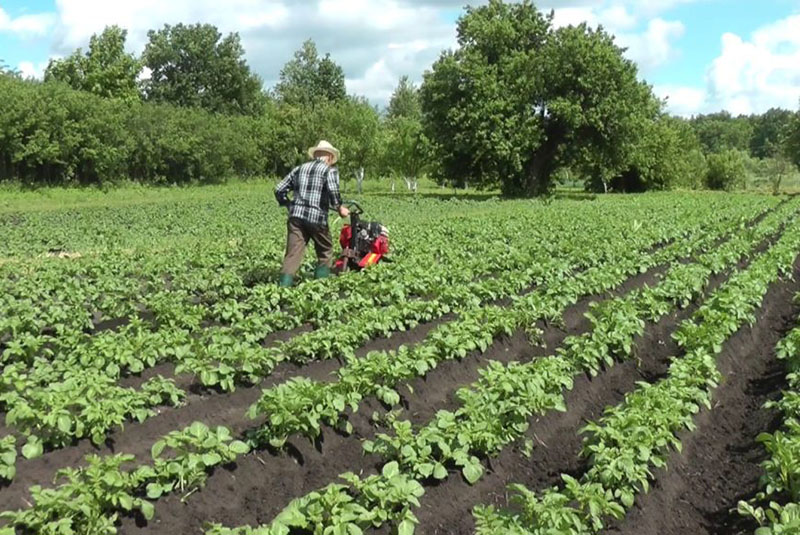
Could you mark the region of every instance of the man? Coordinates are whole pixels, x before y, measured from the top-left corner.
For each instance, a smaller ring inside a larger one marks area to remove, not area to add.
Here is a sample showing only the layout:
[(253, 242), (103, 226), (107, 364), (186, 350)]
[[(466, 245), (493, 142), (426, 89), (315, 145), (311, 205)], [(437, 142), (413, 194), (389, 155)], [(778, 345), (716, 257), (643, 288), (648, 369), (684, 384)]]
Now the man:
[[(343, 219), (349, 216), (349, 210), (342, 205), (339, 189), (339, 175), (335, 165), (339, 158), (339, 151), (324, 139), (316, 146), (309, 149), (308, 153), (312, 161), (295, 168), (276, 186), (275, 195), (279, 205), (289, 207), (289, 217), (287, 225), (287, 246), (279, 281), (280, 287), (290, 287), (303, 259), (305, 248), (310, 240), (313, 240), (318, 260), (315, 276), (318, 279), (329, 277), (333, 252), (333, 244), (328, 225), (328, 209), (336, 210)], [(293, 192), (293, 199), (289, 199), (288, 193)]]

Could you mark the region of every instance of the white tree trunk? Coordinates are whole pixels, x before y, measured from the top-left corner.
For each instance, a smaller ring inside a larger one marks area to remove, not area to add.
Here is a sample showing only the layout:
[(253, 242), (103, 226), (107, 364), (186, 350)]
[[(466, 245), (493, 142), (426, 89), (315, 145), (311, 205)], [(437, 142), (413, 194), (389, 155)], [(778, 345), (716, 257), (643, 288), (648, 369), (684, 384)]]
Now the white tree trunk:
[(360, 167), (356, 172), (357, 191), (360, 196), (363, 192), (363, 184), (365, 172), (363, 167)]
[(412, 178), (404, 177), (404, 180), (409, 191), (416, 192), (418, 187), (418, 181), (416, 177)]

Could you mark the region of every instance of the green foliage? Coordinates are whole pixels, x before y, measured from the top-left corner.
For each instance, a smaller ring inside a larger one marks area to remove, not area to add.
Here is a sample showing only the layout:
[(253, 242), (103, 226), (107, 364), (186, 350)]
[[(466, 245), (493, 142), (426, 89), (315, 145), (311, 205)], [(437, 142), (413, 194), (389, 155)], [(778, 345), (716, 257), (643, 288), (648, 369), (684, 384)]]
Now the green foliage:
[(166, 25), (161, 30), (148, 32), (149, 41), (146, 46), (142, 58), (143, 63), (150, 71), (150, 76), (144, 83), (144, 95), (148, 101), (173, 104), (177, 106), (202, 108), (211, 112), (252, 115), (258, 114), (263, 109), (265, 97), (262, 93), (261, 81), (250, 69), (243, 58), (244, 53), (238, 33), (231, 33), (223, 38), (217, 28), (208, 24), (185, 25), (179, 24), (174, 26)]
[(749, 118), (745, 116), (733, 117), (726, 111), (704, 115), (699, 115), (691, 119), (690, 123), (706, 153), (717, 153), (730, 150), (750, 151), (754, 132), (753, 126)]
[(148, 499), (156, 499), (175, 490), (182, 492), (195, 489), (204, 485), (208, 475), (208, 471), (214, 467), (231, 463), (239, 456), (249, 452), (249, 448), (244, 442), (233, 439), (229, 430), (222, 426), (212, 429), (200, 422), (196, 422), (184, 430), (171, 432), (152, 446), (153, 466), (140, 467), (136, 475), (143, 481), (147, 481), (146, 490)]
[(639, 192), (647, 190), (690, 189), (699, 189), (703, 186), (706, 173), (706, 161), (696, 136), (686, 122), (663, 114), (657, 120), (643, 125), (638, 140), (634, 143), (628, 168), (621, 174), (604, 184), (601, 179), (603, 175), (598, 173), (587, 181), (587, 188), (600, 193), (609, 189), (619, 192)]
[(87, 458), (89, 465), (85, 468), (60, 470), (56, 478), (67, 480), (54, 488), (31, 487), (33, 505), (29, 509), (0, 513), (0, 517), (8, 521), (11, 526), (23, 528), (26, 533), (35, 533), (43, 535), (58, 535), (70, 533), (79, 533), (89, 535), (110, 535), (116, 533), (115, 525), (118, 513), (108, 514), (109, 511), (133, 512), (138, 510), (146, 519), (152, 519), (155, 507), (149, 502), (136, 496), (134, 490), (139, 484), (138, 476), (133, 472), (122, 470), (121, 466), (134, 460), (133, 455), (118, 455), (102, 458), (92, 455)]
[(331, 59), (329, 53), (320, 59), (316, 44), (311, 40), (307, 40), (288, 63), (281, 70), (279, 82), (274, 90), (281, 101), (289, 105), (312, 109), (319, 104), (327, 102), (340, 102), (346, 99), (345, 79), (343, 69)]
[(424, 494), (424, 489), (418, 482), (400, 472), (396, 463), (389, 463), (383, 467), (381, 474), (363, 479), (351, 472), (340, 476), (347, 484), (333, 484), (293, 501), (268, 525), (255, 528), (248, 527), (226, 528), (218, 524), (209, 525), (205, 535), (287, 535), (292, 532), (301, 535), (314, 535), (326, 533), (358, 534), (390, 523), (396, 526), (398, 535), (413, 535), (417, 520), (410, 508), (420, 506), (419, 498)]
[(420, 92), (427, 133), (433, 142), (435, 156), (441, 164), (438, 178), (462, 184), (467, 180), (481, 187), (501, 186), (505, 194), (544, 194), (553, 186), (552, 175), (563, 166), (573, 166), (589, 173), (613, 177), (628, 165), (631, 147), (642, 126), (654, 118), (659, 106), (648, 87), (638, 81), (635, 64), (625, 59), (611, 36), (601, 29), (593, 30), (584, 25), (554, 29), (550, 17), (543, 15), (530, 1), (514, 4), (493, 0), (486, 7), (469, 7), (458, 23), (458, 50), (444, 53), (426, 76)]
[(0, 478), (9, 481), (13, 480), (16, 474), (16, 460), (17, 456), (16, 445), (16, 437), (9, 435), (0, 439)]
[(784, 143), (785, 154), (800, 170), (800, 112), (794, 114), (794, 116), (787, 129), (787, 133)]
[(753, 126), (753, 132), (750, 142), (750, 151), (752, 156), (758, 158), (762, 159), (775, 156), (782, 151), (783, 145), (790, 126), (794, 117), (794, 113), (788, 110), (777, 108), (771, 108), (762, 115), (754, 116), (752, 120)]
[(95, 34), (90, 38), (89, 50), (84, 55), (80, 48), (66, 58), (50, 60), (44, 74), (44, 80), (62, 82), (77, 90), (86, 91), (100, 96), (135, 101), (140, 99), (137, 78), (141, 70), (141, 62), (131, 54), (125, 53), (125, 43), (128, 31), (116, 26), (109, 26), (99, 35)]
[(738, 150), (726, 150), (722, 152), (709, 154), (707, 161), (708, 168), (706, 178), (706, 186), (711, 189), (716, 190), (723, 190), (730, 191), (743, 188), (746, 180), (746, 153)]
[(422, 112), (419, 98), (419, 89), (410, 80), (409, 76), (402, 76), (398, 84), (391, 97), (387, 111), (387, 117), (390, 119), (395, 119), (400, 117), (417, 120), (421, 120)]
[(270, 116), (260, 118), (219, 116), (203, 111), (117, 99), (106, 99), (56, 83), (41, 83), (0, 76), (0, 91), (4, 96), (4, 105), (0, 110), (0, 179), (16, 179), (35, 184), (73, 183), (84, 184), (103, 184), (129, 178), (150, 182), (181, 183), (196, 181), (217, 181), (233, 175), (258, 175), (266, 173), (272, 163), (267, 160), (275, 135)]

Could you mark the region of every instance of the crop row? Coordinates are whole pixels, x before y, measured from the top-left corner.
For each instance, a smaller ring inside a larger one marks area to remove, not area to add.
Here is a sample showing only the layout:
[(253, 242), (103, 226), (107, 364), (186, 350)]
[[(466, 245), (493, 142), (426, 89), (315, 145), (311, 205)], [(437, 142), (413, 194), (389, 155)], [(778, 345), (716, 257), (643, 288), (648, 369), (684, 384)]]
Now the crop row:
[[(153, 407), (164, 402), (178, 404), (183, 395), (172, 382), (159, 377), (148, 382), (138, 391), (117, 386), (114, 375), (106, 376), (107, 368), (97, 369), (92, 366), (91, 354), (77, 362), (36, 360), (32, 369), (27, 369), (22, 362), (6, 367), (3, 376), (0, 400), (8, 410), (7, 422), (29, 437), (24, 453), (29, 456), (41, 453), (41, 442), (50, 447), (60, 447), (87, 435), (97, 443), (103, 442), (108, 431), (130, 419), (141, 421), (152, 414)], [(364, 321), (351, 321), (352, 336), (346, 336), (349, 331), (336, 324), (331, 328), (301, 336), (271, 349), (263, 349), (248, 359), (234, 346), (231, 353), (237, 368), (218, 357), (216, 362), (198, 362), (186, 348), (175, 348), (184, 360), (177, 361), (180, 366), (202, 365), (213, 368), (201, 371), (205, 383), (225, 382), (232, 388), (232, 375), (245, 373), (254, 380), (264, 375), (283, 359), (301, 362), (314, 353), (317, 357), (346, 356), (369, 336), (382, 329), (393, 329), (402, 321), (419, 321), (432, 316), (442, 304), (431, 301), (418, 301), (396, 307), (395, 313), (371, 314), (372, 325), (365, 325)], [(571, 266), (559, 260), (548, 258), (526, 270), (524, 275), (503, 277), (504, 288), (495, 279), (477, 282), (465, 289), (455, 288), (452, 293), (467, 299), (481, 290), (495, 295), (517, 292), (533, 278), (561, 288), (561, 298), (573, 295), (574, 291), (560, 284), (571, 274)], [(472, 315), (439, 337), (446, 344), (470, 338), (472, 332), (483, 329), (477, 320), (497, 311), (493, 335), (499, 332), (503, 321), (511, 330), (510, 316), (498, 307), (480, 311), (473, 297)], [(677, 242), (648, 260), (650, 265), (691, 253), (695, 248), (708, 245), (731, 224), (723, 218), (711, 231), (695, 239)], [(674, 231), (663, 230), (650, 236), (646, 234), (626, 244), (615, 242), (616, 251), (609, 245), (597, 257), (614, 257), (622, 249), (637, 262), (636, 251), (645, 249)], [(381, 369), (381, 362), (388, 354), (374, 354), (360, 367), (354, 364), (356, 372), (371, 367), (368, 377), (377, 377)], [(293, 398), (295, 405), (309, 399), (297, 396), (297, 388), (307, 386), (301, 380), (287, 396), (286, 390), (276, 389), (275, 403), (282, 403), (281, 397)], [(390, 401), (395, 395), (388, 389), (370, 390), (363, 379), (358, 391), (378, 393)], [(594, 277), (608, 277), (608, 270), (594, 269)], [(622, 274), (611, 275), (619, 278), (642, 267), (635, 264)], [(415, 359), (415, 353), (403, 352), (408, 355), (407, 363)], [(346, 384), (352, 388), (351, 380), (345, 378), (338, 385)], [(325, 408), (341, 406), (340, 400)], [(397, 377), (410, 377), (407, 370)], [(212, 346), (223, 355), (222, 346)], [(412, 365), (420, 374), (420, 363)], [(431, 343), (421, 351), (431, 351)], [(436, 336), (432, 336), (433, 345), (438, 344)], [(314, 384), (308, 391), (319, 391)], [(339, 344), (330, 342), (340, 336)], [(313, 420), (316, 416), (310, 413), (307, 418)], [(558, 294), (551, 294), (550, 299), (558, 298)], [(474, 341), (466, 348), (475, 348)], [(282, 411), (292, 411), (291, 405)]]
[(620, 405), (608, 409), (598, 423), (591, 423), (584, 428), (585, 437), (582, 454), (590, 466), (579, 480), (563, 474), (564, 485), (537, 494), (520, 485), (511, 486), (518, 512), (499, 511), (492, 507), (476, 508), (477, 532), (481, 534), (539, 534), (557, 532), (568, 534), (596, 533), (602, 529), (607, 517), (621, 518), (633, 504), (636, 494), (648, 491), (654, 468), (664, 467), (671, 449), (680, 448), (678, 433), (683, 429), (693, 430), (693, 418), (703, 406), (710, 410), (712, 392), (722, 378), (716, 366), (716, 357), (722, 350), (723, 343), (746, 323), (756, 322), (755, 313), (772, 283), (782, 276), (791, 276), (800, 243), (800, 225), (794, 222), (770, 250), (756, 258), (746, 270), (735, 274), (722, 286), (687, 320), (680, 325), (674, 336), (684, 350), (684, 356), (673, 360), (666, 378), (654, 384), (644, 383), (627, 395)]
[(492, 456), (525, 433), (531, 416), (550, 410), (565, 410), (563, 392), (572, 388), (574, 377), (580, 374), (598, 375), (602, 368), (631, 357), (635, 338), (643, 333), (646, 321), (656, 322), (680, 306), (686, 306), (700, 296), (710, 279), (752, 253), (758, 244), (781, 226), (780, 216), (776, 215), (754, 228), (739, 234), (717, 248), (699, 256), (694, 262), (674, 265), (655, 286), (635, 290), (624, 296), (592, 306), (588, 314), (592, 327), (588, 333), (567, 338), (555, 356), (526, 363), (514, 362), (507, 366), (494, 362), (482, 371), (480, 381), (471, 388), (463, 388), (457, 393), (462, 405), (456, 412), (439, 411), (430, 423), (415, 432), (408, 421), (393, 421), (394, 436), (384, 434), (364, 444), (366, 452), (379, 453), (386, 461), (398, 461), (403, 469), (419, 478), (444, 479), (449, 466), (458, 466), (468, 481), (474, 482), (483, 470), (477, 456)]
[[(783, 424), (780, 429), (772, 433), (763, 433), (757, 437), (757, 441), (763, 445), (769, 457), (761, 464), (764, 471), (761, 481), (761, 491), (751, 501), (741, 501), (738, 508), (740, 513), (757, 521), (760, 527), (756, 531), (756, 535), (783, 535), (798, 532), (800, 528), (800, 327), (795, 327), (780, 340), (776, 348), (776, 355), (784, 364), (786, 369), (787, 389), (779, 400), (767, 403), (767, 407), (778, 409), (782, 416)], [(798, 294), (795, 299), (800, 299)]]
[[(690, 302), (699, 295), (709, 278), (734, 264), (753, 250), (760, 241), (780, 227), (781, 219), (777, 215), (750, 232), (743, 233), (713, 252), (701, 256), (697, 264), (680, 264), (671, 269), (660, 284), (608, 302), (590, 316), (595, 330), (585, 335), (568, 339), (565, 349), (556, 356), (526, 364), (513, 363), (507, 367), (491, 362), (477, 385), (459, 392), (463, 407), (454, 413), (440, 411), (431, 423), (415, 434), (409, 422), (394, 422), (396, 436), (381, 435), (374, 441), (364, 442), (366, 452), (382, 454), (390, 473), (410, 476), (415, 480), (448, 478), (450, 465), (458, 466), (467, 481), (474, 482), (481, 476), (483, 469), (477, 455), (490, 455), (525, 433), (530, 415), (550, 409), (564, 410), (563, 389), (572, 387), (572, 376), (584, 372), (596, 374), (602, 364), (611, 365), (615, 359), (629, 356), (634, 336), (641, 334), (645, 319), (653, 321), (666, 314), (674, 307)], [(357, 532), (369, 526), (371, 518), (391, 519), (403, 533), (412, 533), (415, 520), (411, 512), (394, 504), (385, 509), (383, 504), (359, 495), (353, 487), (335, 485), (296, 500), (269, 525), (258, 528), (242, 527), (231, 529), (218, 525), (212, 525), (207, 535), (258, 535), (289, 532), (290, 528), (308, 528), (311, 517), (309, 511), (324, 511), (325, 522), (315, 528)], [(360, 498), (366, 514), (346, 517), (331, 514), (331, 504), (337, 503), (337, 499), (320, 500), (320, 496), (329, 494), (334, 488), (342, 500), (349, 495)]]

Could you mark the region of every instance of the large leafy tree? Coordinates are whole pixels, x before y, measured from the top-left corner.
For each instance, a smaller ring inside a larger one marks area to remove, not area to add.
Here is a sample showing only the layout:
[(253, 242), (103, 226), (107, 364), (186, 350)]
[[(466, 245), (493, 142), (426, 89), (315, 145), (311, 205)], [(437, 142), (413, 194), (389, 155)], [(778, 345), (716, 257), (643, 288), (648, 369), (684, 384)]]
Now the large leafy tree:
[(149, 41), (143, 53), (144, 64), (150, 71), (150, 76), (144, 84), (146, 98), (151, 101), (164, 102), (186, 107), (199, 107), (209, 111), (231, 114), (257, 114), (263, 109), (264, 99), (261, 80), (251, 71), (244, 58), (244, 51), (238, 33), (231, 33), (224, 37), (215, 26), (207, 24), (184, 25), (178, 24), (174, 26), (166, 25), (161, 30), (148, 32)]
[(324, 102), (343, 102), (347, 97), (343, 69), (331, 59), (329, 54), (320, 57), (315, 43), (311, 40), (307, 40), (288, 63), (281, 69), (279, 82), (276, 87), (276, 92), (279, 99), (286, 104), (310, 108)]
[(125, 46), (127, 31), (117, 26), (105, 27), (102, 33), (91, 37), (88, 51), (84, 54), (82, 50), (78, 49), (65, 58), (50, 61), (44, 73), (45, 81), (54, 80), (66, 83), (74, 89), (87, 91), (103, 97), (117, 98), (136, 101), (140, 98), (137, 80), (141, 67), (140, 61), (132, 54), (126, 53)]
[(649, 87), (638, 81), (636, 67), (622, 56), (622, 51), (603, 29), (592, 30), (585, 25), (554, 29), (551, 16), (544, 15), (528, 0), (514, 4), (492, 0), (485, 6), (468, 9), (458, 22), (458, 50), (444, 53), (426, 76), (420, 92), (426, 130), (434, 144), (442, 179), (488, 187), (501, 186), (505, 193), (533, 195), (546, 193), (552, 187), (554, 172), (565, 166), (613, 177), (627, 166), (638, 128), (657, 115), (659, 107)]

